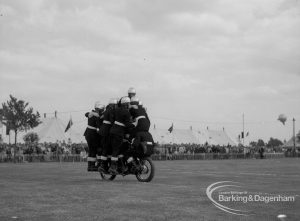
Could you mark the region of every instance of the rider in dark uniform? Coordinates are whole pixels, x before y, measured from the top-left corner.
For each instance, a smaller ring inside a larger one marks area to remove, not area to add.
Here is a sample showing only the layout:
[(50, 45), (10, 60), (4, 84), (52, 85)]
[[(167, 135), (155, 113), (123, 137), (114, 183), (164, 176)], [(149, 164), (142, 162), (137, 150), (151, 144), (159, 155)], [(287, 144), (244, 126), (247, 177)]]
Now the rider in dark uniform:
[[(137, 97), (133, 97), (131, 98), (130, 107), (130, 111), (131, 115), (134, 120), (134, 122), (135, 128), (131, 130), (130, 136), (130, 140), (132, 144), (133, 149), (129, 152), (129, 155), (140, 157), (146, 155), (151, 155), (153, 150), (154, 143), (152, 135), (149, 132), (150, 124), (150, 120), (145, 109), (141, 104)], [(130, 166), (131, 163), (134, 166), (131, 166), (132, 170), (131, 172), (136, 172), (135, 169), (139, 167), (135, 163), (135, 162), (132, 157), (127, 158), (127, 162)]]
[(117, 99), (112, 99), (109, 101), (109, 105), (106, 108), (105, 112), (104, 113), (103, 123), (100, 128), (100, 130), (99, 132), (102, 137), (102, 146), (103, 148), (102, 153), (100, 157), (100, 164), (99, 171), (106, 172), (107, 172), (108, 168), (107, 160), (107, 156), (112, 154), (112, 152), (110, 142), (110, 130), (115, 120), (115, 110), (117, 106)]
[(142, 109), (144, 112), (146, 117), (149, 121), (150, 123), (150, 120), (148, 116), (146, 108), (144, 107), (142, 102), (140, 101), (139, 100), (138, 107), (138, 108)]
[(137, 132), (143, 131), (148, 132), (150, 127), (150, 121), (145, 109), (140, 104), (139, 106), (139, 102), (138, 98), (134, 97), (131, 98), (130, 107), (130, 113), (133, 119), (135, 127), (131, 132), (131, 139), (135, 137)]
[[(123, 97), (120, 103), (120, 107), (116, 108), (115, 113), (115, 119), (114, 123), (111, 128), (110, 133), (110, 139), (112, 148), (111, 167), (109, 168), (109, 172), (113, 174), (117, 174), (117, 166), (118, 156), (121, 150), (123, 143), (123, 139), (124, 139), (128, 129), (132, 128), (133, 126), (131, 123), (131, 117), (129, 112), (129, 108), (130, 100), (128, 97)], [(123, 172), (127, 169), (122, 164), (122, 168)]]
[(97, 171), (97, 168), (95, 164), (96, 162), (96, 157), (98, 148), (100, 148), (101, 144), (101, 138), (98, 132), (101, 125), (101, 115), (105, 108), (106, 107), (99, 102), (95, 102), (95, 110), (90, 111), (92, 112), (88, 112), (84, 115), (88, 118), (88, 125), (84, 133), (84, 135), (88, 144), (88, 156), (87, 160), (88, 162), (88, 166), (87, 170), (90, 171)]

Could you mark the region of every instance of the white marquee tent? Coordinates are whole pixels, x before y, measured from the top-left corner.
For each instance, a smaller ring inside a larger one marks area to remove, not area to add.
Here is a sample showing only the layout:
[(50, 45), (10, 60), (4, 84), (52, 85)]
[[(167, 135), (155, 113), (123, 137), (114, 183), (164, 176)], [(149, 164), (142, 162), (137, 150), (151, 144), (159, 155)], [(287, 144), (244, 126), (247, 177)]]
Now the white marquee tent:
[[(284, 147), (294, 147), (294, 141), (293, 137), (289, 139), (284, 145)], [(300, 139), (297, 137), (300, 137), (300, 131), (299, 131), (296, 136), (295, 139), (295, 145), (296, 147), (300, 147)]]
[(229, 145), (234, 146), (238, 144), (232, 140), (226, 132), (225, 130), (204, 130), (180, 129), (174, 129), (171, 133), (167, 130), (158, 129), (154, 128), (156, 129), (150, 129), (150, 133), (152, 134), (154, 141), (160, 144), (200, 144), (204, 145), (204, 144), (225, 146)]
[[(151, 128), (150, 133), (152, 134), (154, 141), (160, 144), (198, 144), (205, 145), (203, 144), (216, 145), (226, 146), (228, 145), (235, 146), (238, 144), (232, 140), (226, 132), (225, 130), (209, 130), (207, 129), (203, 130), (181, 129), (174, 128), (171, 133), (166, 129)], [(77, 143), (86, 142), (82, 132), (80, 133), (74, 129), (73, 125), (65, 134), (66, 124), (62, 120), (56, 117), (49, 118), (43, 118), (41, 124), (35, 128), (31, 130), (24, 132), (19, 132), (17, 141), (24, 144), (23, 137), (27, 132), (36, 132), (38, 135), (41, 143), (46, 142), (55, 142), (60, 141)], [(14, 135), (11, 131), (11, 141), (14, 142)]]
[[(73, 143), (78, 143), (85, 142), (85, 140), (83, 134), (79, 133), (72, 128), (74, 127), (71, 127), (65, 134), (65, 130), (67, 125), (63, 123), (64, 122), (60, 119), (56, 117), (53, 117), (49, 118), (45, 118), (41, 119), (42, 122), (35, 128), (31, 130), (20, 132), (18, 133), (17, 140), (20, 143), (24, 143), (23, 139), (24, 135), (30, 132), (34, 132), (37, 133), (40, 139), (39, 141), (40, 143), (47, 142), (52, 142), (54, 143), (58, 141), (63, 142), (63, 141), (67, 143), (67, 142), (71, 141)], [(11, 137), (13, 137), (11, 140), (15, 140), (14, 139), (14, 135), (15, 134), (11, 133)]]

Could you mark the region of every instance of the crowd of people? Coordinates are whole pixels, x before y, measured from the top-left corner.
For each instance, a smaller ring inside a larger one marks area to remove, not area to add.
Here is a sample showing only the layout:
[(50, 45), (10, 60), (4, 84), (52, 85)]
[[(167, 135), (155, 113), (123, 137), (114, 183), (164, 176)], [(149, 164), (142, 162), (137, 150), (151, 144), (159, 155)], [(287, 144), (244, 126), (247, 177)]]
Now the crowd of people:
[(224, 154), (243, 154), (247, 155), (252, 156), (256, 154), (259, 154), (261, 158), (263, 158), (265, 153), (282, 153), (290, 151), (290, 149), (282, 147), (272, 147), (252, 146), (254, 147), (246, 146), (233, 146), (229, 145), (225, 146), (217, 145), (211, 145), (205, 144), (207, 145), (193, 144), (165, 144), (167, 145), (163, 145), (156, 149), (156, 154), (176, 155), (185, 154), (195, 154), (212, 153), (217, 154), (215, 153)]
[[(16, 149), (14, 144), (10, 144), (0, 143), (0, 155), (13, 155), (15, 151), (17, 154), (67, 154), (76, 154), (86, 155), (88, 152), (88, 145), (85, 143), (76, 143), (68, 144), (64, 142), (57, 142), (55, 143), (33, 143), (35, 144), (18, 143)], [(155, 149), (154, 154), (187, 154), (210, 153), (246, 153), (244, 152), (258, 153), (260, 148), (261, 147), (254, 147), (232, 146), (209, 145), (191, 144), (167, 144), (165, 145), (157, 145)], [(281, 153), (289, 150), (280, 147), (263, 147), (265, 152), (266, 153)]]
[(74, 144), (76, 143), (69, 144), (62, 142), (57, 141), (56, 143), (29, 143), (31, 144), (25, 143), (17, 143), (17, 145), (11, 144), (0, 143), (0, 156), (6, 157), (4, 156), (25, 155), (30, 155), (51, 154), (55, 155), (68, 154), (82, 154), (82, 155), (86, 153), (88, 149), (87, 144), (83, 143)]
[[(292, 148), (276, 147), (262, 147), (256, 146), (252, 147), (234, 146), (207, 145), (193, 144), (185, 144), (172, 144), (156, 145), (153, 153), (157, 155), (163, 155), (172, 156), (183, 155), (206, 154), (243, 154), (250, 157), (251, 156), (257, 155), (263, 158), (266, 153), (284, 153), (287, 155), (292, 152)], [(69, 143), (61, 142), (57, 141), (56, 143), (36, 143), (38, 142), (27, 144), (29, 143), (18, 143), (16, 148), (14, 144), (10, 144), (0, 143), (0, 158), (5, 161), (4, 159), (13, 159), (14, 156), (21, 157), (25, 155), (30, 156), (42, 155), (55, 157), (62, 155), (69, 157), (73, 155), (79, 156), (81, 160), (87, 159), (88, 153), (88, 145), (85, 143)]]

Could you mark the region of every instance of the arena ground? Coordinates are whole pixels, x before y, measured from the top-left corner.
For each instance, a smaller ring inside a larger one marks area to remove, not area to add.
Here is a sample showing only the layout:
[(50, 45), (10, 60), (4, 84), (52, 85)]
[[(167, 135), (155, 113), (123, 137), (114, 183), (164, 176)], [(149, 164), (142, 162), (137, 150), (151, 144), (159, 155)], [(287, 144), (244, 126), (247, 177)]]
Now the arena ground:
[[(207, 221), (212, 220), (220, 221), (225, 220), (278, 220), (277, 214), (287, 214), (287, 220), (299, 220), (300, 214), (300, 158), (282, 158), (280, 159), (269, 159), (259, 160), (255, 159), (241, 160), (177, 161), (154, 161), (156, 168), (156, 173), (154, 179), (151, 183), (139, 183), (134, 176), (118, 177), (112, 182), (102, 181), (98, 173), (86, 173), (86, 163), (25, 163), (21, 164), (5, 163), (0, 164), (0, 220), (34, 220), (43, 220), (47, 221), (58, 220), (73, 220), (77, 221), (100, 220), (199, 220)], [(239, 182), (243, 189), (253, 194), (295, 196), (295, 202), (274, 202), (266, 203), (262, 202), (225, 204), (227, 206), (244, 210), (251, 210), (251, 216), (239, 216), (230, 214), (215, 207), (206, 194), (207, 187), (217, 181), (232, 181)]]

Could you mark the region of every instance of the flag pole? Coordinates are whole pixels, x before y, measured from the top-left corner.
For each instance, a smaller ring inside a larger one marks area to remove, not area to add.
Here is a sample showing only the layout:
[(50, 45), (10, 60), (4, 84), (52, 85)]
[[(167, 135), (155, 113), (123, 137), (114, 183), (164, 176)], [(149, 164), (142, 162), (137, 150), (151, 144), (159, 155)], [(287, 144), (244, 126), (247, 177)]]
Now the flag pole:
[(295, 118), (293, 118), (293, 142), (294, 150), (296, 153), (296, 143), (295, 130)]
[(9, 136), (9, 144), (10, 146), (11, 142), (10, 129), (8, 133), (10, 134), (8, 134)]
[(244, 145), (245, 136), (244, 129), (244, 112), (243, 114), (243, 147)]
[[(70, 130), (70, 152), (72, 152), (72, 146), (71, 148), (72, 140), (72, 130)], [(70, 118), (72, 122), (73, 125), (72, 117), (71, 113), (70, 116)], [(70, 129), (71, 129), (71, 128), (70, 127)]]
[(1, 129), (1, 137), (4, 142), (4, 138), (3, 134), (4, 130), (3, 131), (4, 125), (2, 122), (2, 115), (0, 119)]

